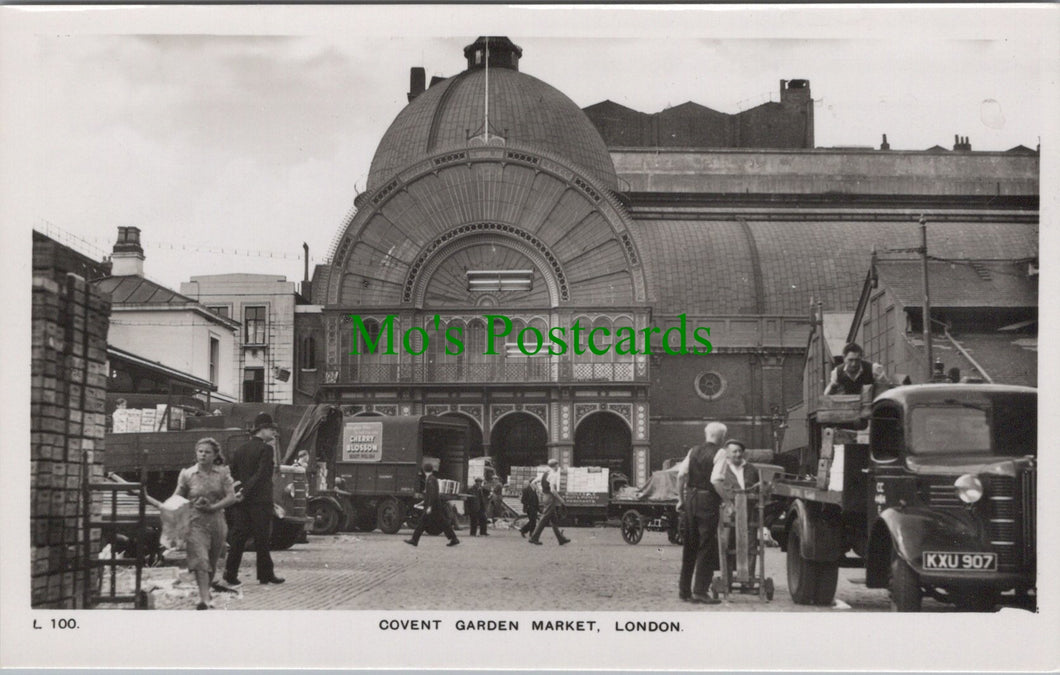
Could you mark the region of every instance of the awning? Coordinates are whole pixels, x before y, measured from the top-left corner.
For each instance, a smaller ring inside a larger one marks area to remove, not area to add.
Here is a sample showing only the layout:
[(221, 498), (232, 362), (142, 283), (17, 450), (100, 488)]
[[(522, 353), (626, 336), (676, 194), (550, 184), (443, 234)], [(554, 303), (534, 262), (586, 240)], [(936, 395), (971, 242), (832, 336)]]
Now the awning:
[(107, 349), (108, 358), (113, 361), (123, 362), (159, 375), (171, 381), (181, 383), (203, 391), (213, 392), (217, 390), (217, 386), (209, 381), (196, 377), (154, 361), (150, 361), (144, 358), (109, 345)]

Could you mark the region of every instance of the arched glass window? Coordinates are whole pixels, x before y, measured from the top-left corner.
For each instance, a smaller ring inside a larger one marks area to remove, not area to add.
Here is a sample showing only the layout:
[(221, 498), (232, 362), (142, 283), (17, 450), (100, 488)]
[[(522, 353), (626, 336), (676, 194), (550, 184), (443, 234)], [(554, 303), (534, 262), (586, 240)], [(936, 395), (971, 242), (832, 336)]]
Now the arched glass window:
[(306, 336), (302, 342), (301, 365), (302, 370), (316, 370), (316, 353), (315, 338), (312, 336)]

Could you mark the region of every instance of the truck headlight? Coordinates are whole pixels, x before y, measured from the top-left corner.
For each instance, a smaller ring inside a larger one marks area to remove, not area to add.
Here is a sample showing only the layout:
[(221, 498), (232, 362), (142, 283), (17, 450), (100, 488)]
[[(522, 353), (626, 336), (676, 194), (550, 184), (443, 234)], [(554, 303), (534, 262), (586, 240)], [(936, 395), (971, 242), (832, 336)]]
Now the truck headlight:
[(979, 501), (983, 495), (983, 486), (980, 480), (975, 476), (971, 474), (964, 474), (955, 481), (954, 486), (958, 497), (967, 504), (973, 504)]

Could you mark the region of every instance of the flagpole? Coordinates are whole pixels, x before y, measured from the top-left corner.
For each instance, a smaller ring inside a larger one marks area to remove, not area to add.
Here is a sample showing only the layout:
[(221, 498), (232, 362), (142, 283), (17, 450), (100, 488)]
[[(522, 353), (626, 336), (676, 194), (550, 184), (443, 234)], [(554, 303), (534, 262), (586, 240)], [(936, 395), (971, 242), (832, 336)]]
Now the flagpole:
[(485, 63), (485, 108), (484, 131), (484, 143), (488, 144), (489, 110), (489, 35), (486, 38)]

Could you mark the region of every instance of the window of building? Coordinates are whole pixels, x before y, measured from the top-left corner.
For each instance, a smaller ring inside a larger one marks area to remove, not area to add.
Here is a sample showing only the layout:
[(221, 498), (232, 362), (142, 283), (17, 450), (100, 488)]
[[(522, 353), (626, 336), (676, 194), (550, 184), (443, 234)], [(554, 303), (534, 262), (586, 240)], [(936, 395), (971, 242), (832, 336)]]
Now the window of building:
[(303, 339), (302, 343), (301, 366), (303, 370), (316, 370), (315, 338), (310, 336)]
[(264, 402), (264, 368), (244, 368), (243, 387), (243, 402)]
[(213, 306), (207, 306), (208, 310), (222, 317), (226, 318), (230, 318), (230, 307), (227, 305), (217, 305)]
[(216, 386), (218, 383), (219, 361), (219, 339), (211, 336), (209, 339), (209, 381)]
[(466, 274), (467, 284), (467, 291), (472, 292), (528, 291), (533, 289), (533, 270), (468, 270)]
[(695, 390), (698, 396), (706, 400), (714, 400), (720, 397), (726, 389), (726, 383), (723, 377), (717, 372), (709, 371), (701, 373), (696, 377), (695, 384)]
[(266, 324), (267, 318), (265, 306), (251, 306), (244, 308), (244, 344), (266, 344)]

